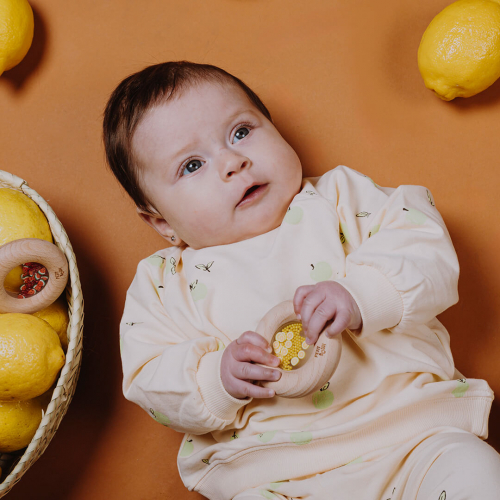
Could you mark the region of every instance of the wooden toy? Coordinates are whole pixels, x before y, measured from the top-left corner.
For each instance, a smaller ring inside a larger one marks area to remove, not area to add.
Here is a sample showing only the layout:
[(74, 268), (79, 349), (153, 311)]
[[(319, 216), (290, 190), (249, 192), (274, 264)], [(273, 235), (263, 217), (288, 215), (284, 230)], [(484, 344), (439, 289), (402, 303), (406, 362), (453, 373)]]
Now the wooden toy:
[[(35, 238), (24, 238), (12, 241), (0, 247), (0, 313), (20, 313), (31, 314), (52, 304), (62, 294), (68, 279), (68, 264), (64, 253), (54, 244), (47, 241)], [(28, 262), (35, 262), (44, 265), (49, 275), (47, 283), (39, 292), (28, 298), (20, 299), (15, 297), (5, 289), (4, 284), (7, 274), (17, 266)]]
[(277, 381), (258, 381), (257, 383), (263, 387), (273, 389), (278, 397), (295, 398), (302, 397), (317, 391), (326, 384), (333, 375), (340, 360), (342, 343), (340, 334), (332, 339), (326, 337), (324, 329), (319, 336), (317, 342), (313, 345), (307, 346), (300, 322), (295, 314), (292, 301), (286, 301), (277, 305), (264, 316), (255, 331), (267, 339), (273, 349), (273, 354), (278, 356), (283, 360), (279, 367), (274, 369), (281, 371), (281, 378)]

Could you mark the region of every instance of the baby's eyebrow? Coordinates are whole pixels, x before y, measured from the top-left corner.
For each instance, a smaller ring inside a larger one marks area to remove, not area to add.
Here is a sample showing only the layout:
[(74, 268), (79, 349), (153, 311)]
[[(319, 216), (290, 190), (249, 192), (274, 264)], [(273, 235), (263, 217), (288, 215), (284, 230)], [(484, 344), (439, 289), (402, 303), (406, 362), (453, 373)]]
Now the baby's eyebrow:
[[(185, 156), (197, 143), (191, 141), (183, 147), (175, 152), (169, 159), (169, 161), (174, 162), (180, 157)], [(227, 126), (232, 122), (239, 116), (246, 114), (251, 114), (256, 118), (258, 117), (257, 113), (250, 108), (244, 108), (246, 109), (241, 109), (236, 112), (228, 117), (225, 121)]]
[(183, 157), (184, 156), (194, 147), (196, 143), (194, 142), (190, 142), (187, 144), (179, 150), (174, 153), (169, 159), (170, 162), (175, 162), (179, 157)]
[(243, 114), (251, 114), (256, 117), (257, 117), (257, 113), (251, 108), (244, 108), (246, 109), (241, 109), (229, 117), (227, 121), (230, 122), (234, 120), (237, 117)]

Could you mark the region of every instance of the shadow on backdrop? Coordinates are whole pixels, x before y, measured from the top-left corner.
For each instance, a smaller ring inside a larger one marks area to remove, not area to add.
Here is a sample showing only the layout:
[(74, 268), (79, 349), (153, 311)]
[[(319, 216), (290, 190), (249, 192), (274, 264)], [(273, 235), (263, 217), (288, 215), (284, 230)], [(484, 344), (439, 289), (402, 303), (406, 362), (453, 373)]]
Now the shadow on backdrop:
[[(83, 347), (81, 369), (74, 396), (62, 421), (52, 440), (43, 454), (27, 471), (20, 481), (9, 493), (9, 499), (63, 500), (72, 497), (71, 493), (85, 478), (99, 450), (99, 444), (113, 415), (112, 408), (116, 398), (120, 397), (121, 379), (111, 374), (120, 374), (121, 367), (116, 330), (117, 325), (113, 323), (113, 313), (112, 286), (105, 279), (106, 269), (100, 267), (98, 257), (92, 254), (92, 247), (76, 223), (62, 217), (61, 221), (68, 232), (76, 257), (78, 268), (88, 270), (80, 275), (84, 302), (84, 314)], [(54, 485), (57, 485), (57, 497), (54, 497)], [(37, 491), (33, 492), (33, 483), (38, 485)]]
[[(479, 264), (477, 258), (477, 249), (457, 215), (457, 219), (449, 218), (445, 221), (458, 256), (460, 271), (458, 288), (459, 302), (438, 316), (438, 318), (449, 332), (451, 340), (451, 349), (457, 369), (469, 378), (485, 379), (493, 390), (496, 381), (490, 374), (495, 371), (490, 368), (493, 360), (488, 357), (484, 350), (471, 348), (471, 342), (492, 342), (497, 338), (494, 308), (494, 301), (489, 291), (495, 287), (495, 275), (487, 272), (485, 267)], [(489, 419), (489, 435), (487, 442), (500, 454), (500, 403), (494, 400)], [(483, 369), (485, 357), (488, 363), (487, 371)]]

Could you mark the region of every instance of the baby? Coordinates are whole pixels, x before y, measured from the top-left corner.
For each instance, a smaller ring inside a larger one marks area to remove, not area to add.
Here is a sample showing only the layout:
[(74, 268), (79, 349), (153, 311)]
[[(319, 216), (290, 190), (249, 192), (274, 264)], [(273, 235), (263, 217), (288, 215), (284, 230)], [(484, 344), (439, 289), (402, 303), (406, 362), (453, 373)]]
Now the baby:
[[(185, 486), (211, 499), (336, 499), (391, 500), (497, 499), (500, 488), (500, 456), (484, 441), (493, 394), (485, 380), (467, 379), (454, 368), (447, 330), (435, 317), (458, 301), (459, 264), (451, 239), (430, 191), (422, 186), (381, 187), (367, 176), (345, 166), (337, 166), (319, 177), (303, 178), (300, 159), (274, 126), (270, 113), (255, 93), (237, 78), (214, 66), (183, 61), (153, 65), (123, 80), (111, 95), (104, 115), (104, 138), (107, 158), (112, 171), (135, 202), (139, 216), (172, 245), (141, 261), (127, 295), (120, 333), (124, 396), (144, 408), (158, 422), (185, 434), (176, 461)], [(343, 346), (340, 362), (329, 382), (311, 395), (293, 399), (280, 397), (258, 383), (280, 379), (279, 362), (267, 340), (254, 331), (261, 318), (275, 305), (290, 299), (311, 345), (325, 328), (328, 337), (341, 335)]]

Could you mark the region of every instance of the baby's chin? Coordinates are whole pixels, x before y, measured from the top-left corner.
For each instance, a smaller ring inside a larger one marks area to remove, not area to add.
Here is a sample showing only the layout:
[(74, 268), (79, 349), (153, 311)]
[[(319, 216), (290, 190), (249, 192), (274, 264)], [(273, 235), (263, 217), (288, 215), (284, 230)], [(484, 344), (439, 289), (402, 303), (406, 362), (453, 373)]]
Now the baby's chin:
[(251, 231), (247, 231), (240, 233), (224, 235), (219, 238), (213, 236), (209, 238), (191, 242), (191, 244), (184, 242), (186, 246), (196, 250), (216, 246), (220, 246), (233, 244), (253, 238), (277, 229), (281, 224), (281, 222), (273, 224), (268, 224), (258, 227)]

